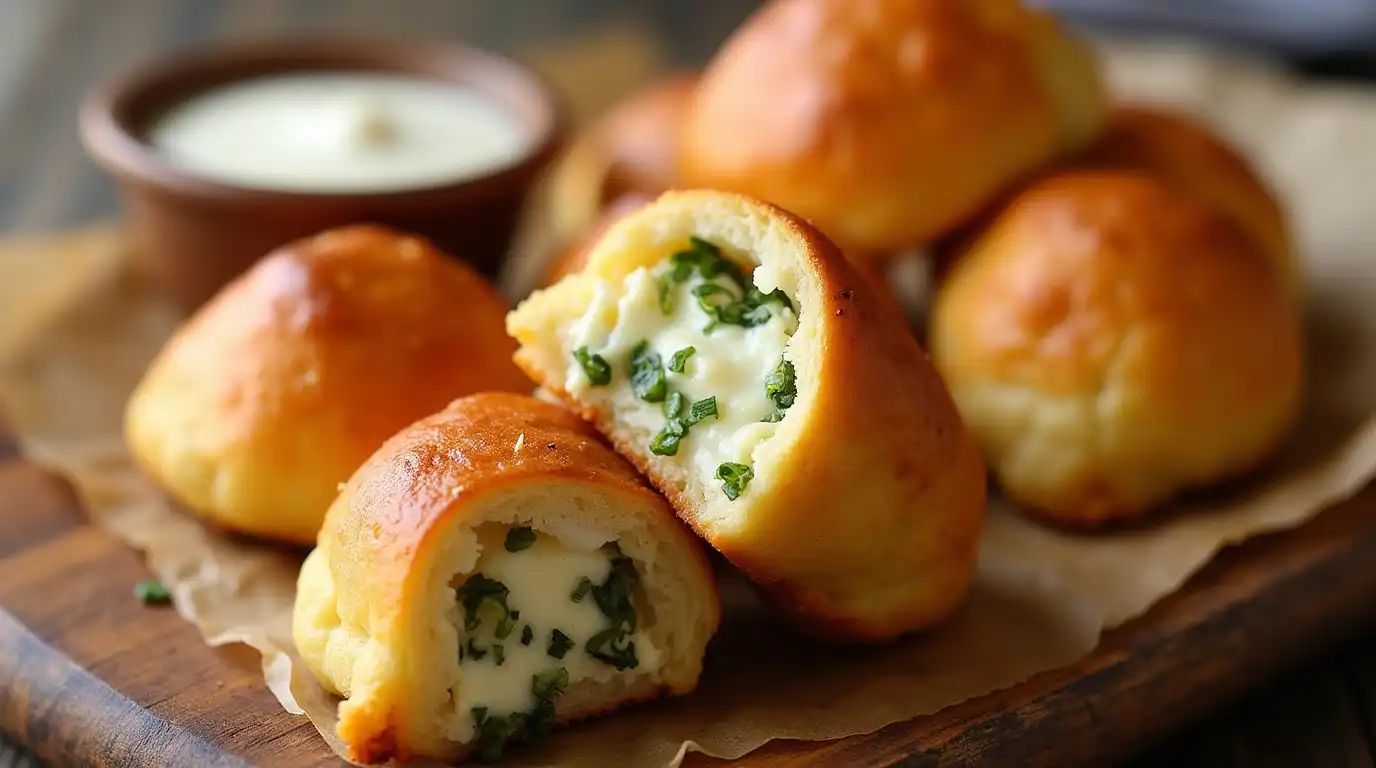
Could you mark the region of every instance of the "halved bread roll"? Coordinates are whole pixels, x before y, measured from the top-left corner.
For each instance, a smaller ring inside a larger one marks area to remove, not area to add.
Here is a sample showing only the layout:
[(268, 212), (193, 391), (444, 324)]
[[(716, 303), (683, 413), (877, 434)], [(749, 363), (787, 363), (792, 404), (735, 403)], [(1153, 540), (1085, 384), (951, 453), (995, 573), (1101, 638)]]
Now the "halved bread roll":
[(533, 295), (508, 316), (508, 330), (522, 344), (516, 361), (550, 392), (591, 421), (664, 492), (691, 526), (757, 582), (766, 594), (806, 631), (835, 639), (877, 641), (939, 622), (957, 606), (969, 585), (986, 504), (984, 467), (940, 380), (889, 299), (885, 300), (817, 229), (778, 208), (729, 192), (672, 192), (613, 225), (594, 248), (583, 271)]
[(356, 226), (334, 230), (281, 247), (232, 283), (179, 328), (148, 369), (126, 406), (125, 435), (134, 457), (148, 475), (189, 508), (218, 525), (240, 532), (307, 545), (312, 544), (336, 489), (390, 434), (460, 396), (483, 390), (530, 392), (533, 386), (509, 360), (516, 346), (502, 330), (507, 304), (478, 273), (418, 238), (380, 227)]
[(929, 334), (933, 358), (1005, 492), (1033, 513), (1070, 525), (1094, 526), (1143, 514), (1182, 491), (1233, 478), (1256, 467), (1279, 448), (1299, 412), (1302, 387), (1301, 321), (1280, 277), (1255, 244), (1225, 215), (1152, 175), (1119, 171), (1078, 171), (1051, 175), (1021, 192), (954, 263), (936, 293)]
[(351, 759), (370, 762), (424, 755), (452, 760), (498, 757), (509, 741), (537, 739), (552, 727), (663, 694), (681, 694), (695, 688), (707, 642), (716, 630), (721, 610), (702, 548), (655, 492), (585, 424), (564, 409), (523, 396), (492, 393), (466, 397), (393, 436), (357, 471), (331, 507), (319, 543), (302, 566), (294, 615), (294, 638), (302, 659), (327, 689), (346, 698), (339, 706), (338, 734), (349, 746)]

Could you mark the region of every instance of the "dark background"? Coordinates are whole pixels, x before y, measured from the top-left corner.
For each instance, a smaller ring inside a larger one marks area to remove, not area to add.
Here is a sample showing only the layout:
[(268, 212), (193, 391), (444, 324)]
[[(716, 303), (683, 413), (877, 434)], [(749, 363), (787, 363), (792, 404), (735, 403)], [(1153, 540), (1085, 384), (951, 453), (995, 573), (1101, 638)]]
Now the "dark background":
[[(462, 40), (517, 56), (603, 27), (630, 24), (654, 32), (672, 65), (685, 67), (703, 64), (726, 35), (758, 5), (747, 0), (284, 0), (0, 0), (0, 232), (52, 229), (112, 215), (118, 210), (112, 185), (86, 159), (77, 142), (75, 124), (78, 101), (94, 82), (165, 50), (223, 40), (302, 33), (428, 36)], [(1260, 688), (1230, 708), (1142, 756), (1140, 765), (1257, 766), (1376, 766), (1376, 634), (1376, 629)], [(1114, 34), (1203, 36), (1222, 44), (1260, 50), (1313, 77), (1376, 80), (1376, 0), (1032, 0), (1038, 5), (1062, 7), (1075, 23)], [(0, 743), (0, 768), (27, 765), (25, 758)]]

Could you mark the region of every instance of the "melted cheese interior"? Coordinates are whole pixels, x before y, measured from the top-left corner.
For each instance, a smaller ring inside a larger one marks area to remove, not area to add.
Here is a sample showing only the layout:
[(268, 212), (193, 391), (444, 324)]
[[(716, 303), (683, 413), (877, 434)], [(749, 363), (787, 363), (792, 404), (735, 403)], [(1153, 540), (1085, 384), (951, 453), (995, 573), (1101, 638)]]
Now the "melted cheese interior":
[[(646, 339), (667, 366), (676, 351), (692, 346), (696, 350), (681, 373), (667, 372), (668, 389), (682, 393), (689, 403), (711, 396), (716, 398), (718, 416), (691, 426), (676, 455), (660, 457), (683, 466), (705, 486), (715, 488), (721, 484), (714, 476), (724, 461), (754, 466), (755, 450), (775, 433), (779, 423), (763, 422), (776, 408), (765, 392), (765, 380), (784, 358), (785, 347), (798, 324), (794, 310), (770, 303), (771, 319), (753, 328), (722, 324), (705, 333), (710, 319), (691, 291), (704, 280), (697, 276), (674, 287), (672, 312), (665, 314), (659, 303), (659, 279), (670, 266), (666, 262), (651, 268), (638, 268), (617, 285), (602, 281), (590, 306), (579, 319), (562, 330), (561, 344), (570, 351), (584, 346), (605, 359), (612, 369), (611, 384), (594, 388), (580, 365), (570, 366), (564, 388), (575, 397), (586, 402), (615, 403), (618, 420), (655, 435), (666, 423), (662, 403), (646, 403), (633, 395), (628, 373), (629, 360), (636, 345)], [(764, 268), (757, 268), (751, 278), (762, 292), (772, 291), (775, 285), (765, 283)], [(711, 281), (738, 292), (728, 277), (720, 276)]]
[[(504, 583), (508, 589), (507, 605), (520, 614), (513, 631), (505, 638), (495, 638), (495, 622), (487, 619), (471, 633), (464, 631), (464, 608), (458, 606), (456, 620), (461, 645), (470, 643), (484, 652), (480, 659), (468, 651), (462, 656), (457, 711), (471, 722), (471, 709), (486, 706), (494, 716), (530, 710), (537, 702), (531, 688), (533, 675), (563, 666), (568, 672), (570, 686), (587, 679), (603, 681), (619, 676), (634, 676), (659, 665), (659, 652), (640, 629), (632, 635), (640, 665), (622, 672), (590, 656), (583, 647), (589, 638), (611, 625), (590, 594), (577, 603), (570, 598), (584, 576), (596, 584), (604, 582), (611, 568), (608, 554), (597, 547), (577, 549), (548, 534), (538, 534), (533, 545), (517, 553), (505, 550), (506, 526), (488, 524), (478, 529), (479, 557), (473, 572)], [(558, 628), (574, 643), (561, 660), (548, 655), (551, 633)], [(533, 638), (529, 645), (521, 645), (524, 627), (531, 627)], [(491, 646), (501, 643), (504, 660), (499, 666)]]

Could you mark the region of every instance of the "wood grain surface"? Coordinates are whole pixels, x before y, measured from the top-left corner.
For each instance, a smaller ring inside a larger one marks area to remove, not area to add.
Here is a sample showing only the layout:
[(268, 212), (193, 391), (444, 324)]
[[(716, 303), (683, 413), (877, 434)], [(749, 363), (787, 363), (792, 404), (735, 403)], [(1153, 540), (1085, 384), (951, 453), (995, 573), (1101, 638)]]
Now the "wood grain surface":
[[(1097, 652), (1073, 667), (1042, 674), (1025, 684), (864, 736), (824, 743), (779, 742), (746, 757), (738, 765), (888, 766), (997, 765), (1054, 766), (1107, 764), (1129, 757), (1154, 740), (1226, 701), (1306, 654), (1334, 644), (1376, 613), (1376, 490), (1372, 487), (1296, 532), (1262, 538), (1224, 553), (1182, 590), (1139, 619), (1109, 634)], [(137, 555), (108, 534), (89, 525), (67, 485), (20, 460), (10, 442), (0, 441), (0, 607), (0, 692), (0, 730), (54, 764), (269, 766), (339, 765), (307, 720), (286, 714), (264, 687), (255, 654), (239, 646), (213, 650), (169, 608), (144, 606), (132, 596), (133, 585), (148, 576)], [(715, 763), (699, 756), (688, 762), (700, 766)]]
[[(1247, 694), (1135, 758), (1142, 766), (1372, 766), (1376, 732), (1376, 627), (1333, 648), (1342, 632), (1374, 610), (1351, 589), (1373, 566), (1369, 543), (1376, 502), (1371, 491), (1295, 537), (1255, 543), (1218, 561), (1183, 594), (1170, 599), (1145, 619), (1112, 634), (1088, 681), (1161, 679), (1157, 685), (1070, 694), (1068, 684), (1089, 685), (1075, 672), (1053, 672), (1014, 692), (972, 702), (925, 721), (822, 747), (812, 762), (834, 764), (866, 742), (890, 757), (916, 748), (930, 751), (902, 760), (907, 765), (952, 763), (981, 752), (965, 745), (1011, 743), (1042, 726), (1054, 701), (1072, 701), (1073, 722), (1089, 724), (1070, 733), (1071, 747), (1022, 741), (1044, 765), (1058, 749), (1099, 749), (1107, 761), (1234, 697), (1239, 686), (1256, 684)], [(46, 645), (94, 674), (82, 677), (59, 656), (0, 654), (0, 710), (25, 714), (0, 728), (36, 745), (55, 763), (163, 764), (166, 753), (103, 753), (98, 739), (120, 734), (135, 744), (166, 724), (229, 753), (263, 765), (335, 764), (308, 723), (287, 718), (262, 686), (256, 656), (239, 648), (212, 650), (170, 610), (145, 608), (131, 598), (132, 585), (148, 575), (135, 555), (103, 533), (91, 529), (64, 485), (14, 460), (13, 445), (0, 438), (0, 601)], [(76, 142), (75, 105), (95, 80), (161, 51), (263, 34), (416, 34), (471, 41), (509, 53), (559, 51), (590, 34), (600, 42), (601, 28), (628, 29), (654, 34), (668, 66), (695, 66), (755, 6), (753, 0), (416, 0), (319, 2), (315, 0), (156, 0), (94, 5), (77, 0), (0, 0), (0, 230), (56, 229), (108, 216), (117, 208), (112, 184), (84, 158)], [(1185, 659), (1149, 660), (1168, 621), (1213, 617), (1190, 634), (1221, 641)], [(8, 675), (33, 663), (52, 684), (20, 695)], [(1288, 621), (1285, 600), (1318, 602), (1312, 625)], [(745, 762), (781, 764), (804, 747), (775, 745)], [(30, 760), (0, 738), (0, 768), (29, 768)], [(1230, 610), (1218, 608), (1252, 593), (1286, 594), (1293, 597)], [(1353, 67), (1336, 62), (1308, 71), (1324, 76), (1358, 76)], [(94, 684), (102, 679), (147, 714), (136, 713)], [(1146, 721), (1121, 734), (1117, 706)], [(100, 731), (90, 735), (62, 707), (73, 707)], [(614, 95), (620, 73), (599, 73), (596, 81)], [(18, 647), (20, 633), (5, 622), (2, 648)], [(1269, 669), (1299, 664), (1268, 685), (1260, 682)], [(1355, 611), (1345, 615), (1334, 602), (1354, 601)], [(939, 744), (951, 745), (949, 755), (930, 756)], [(1303, 661), (1299, 654), (1322, 647), (1324, 652)], [(1206, 588), (1212, 582), (1228, 585), (1232, 593)], [(1287, 562), (1290, 576), (1270, 575)], [(1017, 705), (1000, 715), (1001, 703)]]

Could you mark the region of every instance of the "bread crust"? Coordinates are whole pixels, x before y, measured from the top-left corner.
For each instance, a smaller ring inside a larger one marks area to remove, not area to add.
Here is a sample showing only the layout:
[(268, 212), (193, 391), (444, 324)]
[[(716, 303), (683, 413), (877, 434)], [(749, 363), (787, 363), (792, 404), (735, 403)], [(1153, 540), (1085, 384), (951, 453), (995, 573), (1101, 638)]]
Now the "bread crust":
[(419, 239), (379, 227), (355, 225), (282, 246), (226, 288), (175, 332), (148, 370), (127, 404), (124, 432), (142, 470), (191, 510), (228, 529), (303, 545), (312, 544), (338, 487), (391, 433), (462, 395), (483, 390), (529, 392), (532, 385), (509, 360), (515, 346), (502, 330), (506, 303), (478, 273)]
[(687, 186), (731, 190), (772, 202), (808, 219), (851, 254), (890, 254), (927, 243), (951, 229), (1033, 170), (1086, 145), (1099, 133), (1105, 118), (1103, 87), (1088, 49), (1057, 26), (1055, 19), (1012, 0), (781, 0), (767, 4), (733, 34), (705, 71), (689, 109), (682, 138), (682, 178)]
[(665, 501), (604, 443), (593, 428), (562, 408), (523, 396), (487, 392), (457, 400), (447, 408), (408, 427), (384, 443), (350, 480), (331, 507), (321, 534), (321, 544), (303, 569), (295, 617), (297, 642), (307, 664), (330, 690), (352, 695), (341, 705), (338, 733), (349, 745), (351, 760), (374, 762), (425, 755), (461, 761), (470, 757), (473, 745), (417, 743), (414, 736), (419, 716), (413, 687), (427, 684), (436, 671), (383, 670), (363, 650), (338, 660), (322, 643), (309, 639), (320, 632), (316, 611), (337, 611), (336, 622), (361, 629), (370, 642), (387, 645), (403, 642), (427, 600), (427, 567), (455, 530), (482, 524), (485, 502), (497, 494), (590, 489), (628, 510), (649, 511), (648, 517), (636, 518), (671, 548), (693, 593), (680, 595), (682, 605), (702, 605), (701, 636), (691, 639), (660, 678), (640, 680), (614, 701), (585, 698), (558, 710), (557, 724), (569, 723), (662, 695), (686, 693), (696, 687), (704, 648), (721, 617), (709, 563), (699, 543), (674, 516)]
[(1107, 133), (1073, 164), (1083, 167), (1147, 172), (1208, 204), (1234, 220), (1235, 224), (1257, 243), (1295, 294), (1303, 293), (1303, 277), (1291, 243), (1284, 209), (1252, 164), (1205, 126), (1183, 115), (1145, 106), (1121, 105), (1115, 108)]
[[(879, 642), (938, 623), (953, 611), (968, 590), (985, 513), (986, 482), (983, 464), (942, 383), (891, 302), (870, 285), (830, 241), (807, 222), (772, 205), (725, 192), (672, 192), (615, 225), (595, 248), (584, 273), (530, 299), (511, 314), (507, 327), (523, 345), (515, 360), (553, 396), (597, 426), (669, 498), (681, 518), (757, 583), (771, 602), (808, 634), (836, 641)], [(776, 478), (767, 494), (746, 495), (732, 504), (739, 521), (729, 526), (715, 522), (678, 478), (611, 414), (581, 402), (566, 390), (561, 370), (554, 369), (539, 328), (567, 320), (550, 316), (551, 309), (588, 287), (579, 283), (600, 278), (611, 280), (657, 261), (658, 255), (630, 253), (625, 245), (685, 222), (697, 222), (699, 236), (711, 238), (710, 221), (723, 231), (740, 222), (754, 222), (789, 250), (777, 255), (802, 277), (793, 302), (800, 315), (794, 339), (811, 338), (811, 356), (796, 360), (799, 396), (771, 441), (786, 441), (777, 461), (755, 468)]]
[(552, 217), (562, 238), (576, 237), (594, 223), (603, 207), (626, 195), (650, 198), (680, 185), (679, 164), (679, 137), (688, 105), (697, 83), (697, 73), (675, 72), (660, 78), (632, 94), (577, 137), (555, 166), (552, 176)]
[(1051, 175), (1021, 193), (953, 264), (935, 298), (930, 333), (933, 357), (1006, 493), (1024, 506), (1065, 525), (1096, 526), (1141, 515), (1183, 491), (1248, 473), (1276, 451), (1297, 415), (1302, 387), (1302, 342), (1299, 318), (1280, 278), (1254, 244), (1227, 216), (1150, 175), (1120, 171), (1075, 171)]

